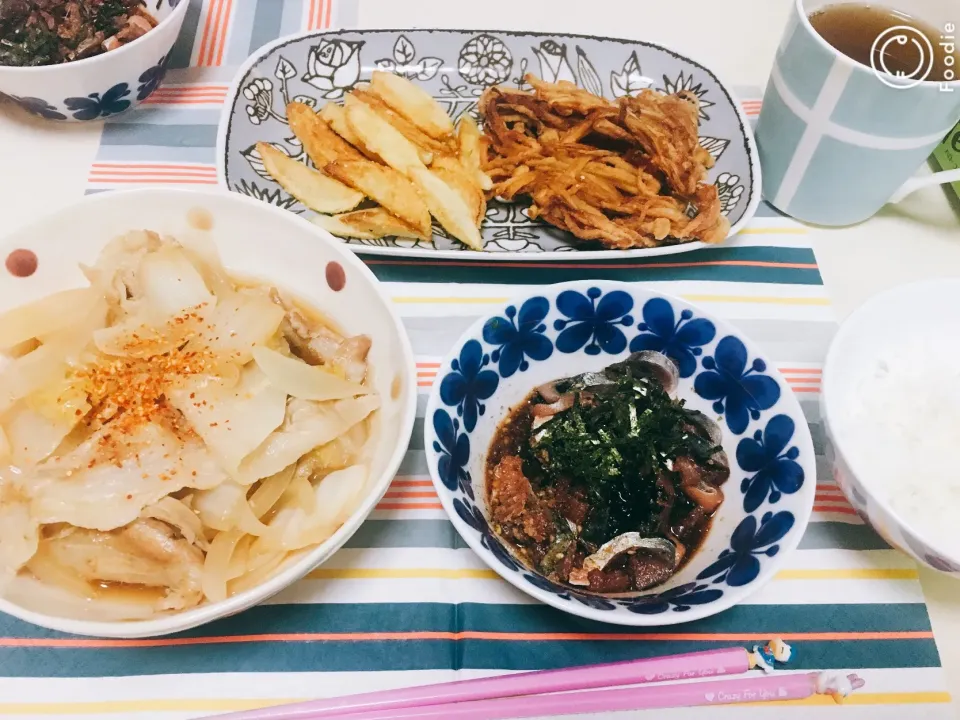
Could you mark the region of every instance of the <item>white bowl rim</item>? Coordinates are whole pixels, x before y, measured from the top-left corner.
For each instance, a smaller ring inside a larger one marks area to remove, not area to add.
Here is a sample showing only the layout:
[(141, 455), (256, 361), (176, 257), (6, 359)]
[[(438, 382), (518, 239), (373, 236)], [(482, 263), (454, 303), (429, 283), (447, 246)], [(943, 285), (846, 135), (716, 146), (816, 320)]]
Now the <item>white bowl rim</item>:
[[(477, 538), (453, 507), (448, 490), (439, 478), (436, 455), (431, 449), (435, 436), (431, 421), (434, 411), (440, 408), (440, 382), (434, 382), (424, 416), (424, 449), (432, 482), (447, 516), (461, 537), (480, 558), (503, 579), (525, 594), (566, 613), (605, 623), (626, 626), (658, 627), (691, 622), (718, 614), (741, 602), (767, 584), (781, 567), (782, 561), (796, 549), (807, 529), (813, 511), (814, 497), (795, 513), (796, 522), (790, 531), (789, 540), (778, 541), (780, 550), (749, 584), (732, 588), (716, 601), (693, 607), (686, 612), (657, 615), (647, 615), (629, 612), (598, 610), (577, 602), (566, 602), (553, 594), (522, 580), (522, 574), (508, 571)], [(589, 286), (607, 289), (619, 289), (631, 294), (634, 287), (651, 294), (692, 309), (716, 324), (718, 333), (722, 330), (735, 336), (753, 351), (758, 350), (756, 344), (725, 320), (678, 296), (648, 288), (642, 283), (585, 279), (549, 284), (513, 297), (493, 307), (482, 317), (477, 320), (457, 339), (440, 364), (441, 371), (459, 356), (460, 350), (467, 341), (479, 337), (486, 321), (511, 305), (518, 306), (535, 294), (558, 295), (564, 288), (579, 289)], [(795, 394), (774, 364), (767, 361), (767, 374), (776, 379), (793, 410), (798, 417), (805, 418)], [(814, 455), (808, 424), (804, 421), (801, 428), (796, 428), (808, 444), (810, 456)], [(541, 578), (541, 573), (526, 568)], [(766, 353), (756, 353), (762, 358), (766, 358)]]
[(321, 228), (295, 214), (245, 196), (215, 189), (141, 188), (101, 193), (86, 197), (0, 237), (0, 249), (8, 245), (11, 238), (64, 215), (81, 205), (118, 202), (139, 196), (178, 195), (195, 202), (210, 198), (249, 205), (274, 215), (278, 223), (290, 222), (321, 237), (333, 246), (340, 260), (367, 279), (373, 291), (382, 301), (389, 314), (400, 344), (402, 365), (399, 371), (409, 391), (407, 403), (401, 414), (400, 440), (389, 459), (378, 483), (353, 515), (331, 537), (282, 571), (256, 586), (218, 603), (203, 604), (191, 609), (149, 620), (131, 621), (93, 621), (59, 617), (31, 611), (0, 597), (0, 611), (41, 627), (79, 635), (114, 638), (139, 638), (165, 635), (196, 627), (252, 607), (292, 584), (330, 557), (356, 532), (389, 487), (408, 449), (417, 409), (416, 365), (410, 342), (400, 318), (376, 276), (355, 254)]
[[(137, 44), (142, 38), (147, 37), (150, 33), (145, 34), (113, 50), (89, 57), (73, 61), (56, 63), (47, 65), (31, 66), (20, 66), (0, 64), (0, 74), (6, 73), (13, 74), (41, 74), (45, 72), (53, 72), (57, 69), (67, 67), (71, 68), (79, 66), (86, 67), (92, 67), (94, 62), (101, 61), (108, 57), (112, 59), (122, 55), (129, 47)], [(168, 24), (180, 15), (185, 14), (187, 8), (193, 0), (180, 0), (179, 4), (165, 17), (159, 20), (154, 28), (149, 32), (154, 32), (164, 25)]]
[[(629, 42), (652, 47), (697, 65), (712, 75), (726, 93), (734, 108), (746, 142), (748, 159), (753, 179), (753, 190), (751, 199), (739, 221), (731, 226), (725, 239), (716, 244), (699, 241), (648, 248), (636, 248), (618, 251), (602, 250), (575, 250), (569, 260), (621, 259), (631, 257), (643, 258), (684, 253), (700, 249), (721, 246), (727, 243), (754, 219), (762, 198), (762, 170), (754, 130), (747, 116), (742, 102), (729, 83), (724, 80), (708, 65), (686, 52), (681, 52), (670, 47), (645, 40), (579, 33), (475, 28), (437, 28), (433, 32), (487, 33), (492, 34), (531, 35), (562, 38), (588, 38), (603, 41), (611, 40)], [(231, 193), (226, 176), (227, 136), (233, 112), (233, 105), (241, 91), (240, 87), (248, 72), (276, 48), (289, 43), (311, 38), (350, 32), (413, 32), (431, 29), (410, 27), (402, 28), (365, 27), (361, 28), (332, 28), (303, 31), (286, 35), (264, 44), (250, 54), (237, 70), (230, 84), (217, 128), (216, 151), (216, 164), (218, 185)], [(510, 251), (498, 252), (462, 250), (399, 254), (392, 249), (378, 246), (353, 245), (337, 240), (363, 254), (430, 259), (456, 259), (506, 261), (548, 262), (557, 261), (556, 257), (546, 260), (538, 253)]]
[[(900, 526), (906, 529), (927, 547), (938, 555), (956, 563), (960, 563), (960, 557), (945, 551), (934, 542), (928, 540), (923, 531), (918, 531), (912, 523), (906, 522), (900, 514), (894, 510), (885, 497), (873, 488), (864, 475), (857, 471), (848, 453), (843, 450), (840, 438), (836, 431), (837, 424), (830, 417), (837, 418), (841, 411), (838, 400), (832, 399), (829, 389), (832, 385), (832, 373), (839, 361), (842, 347), (862, 319), (877, 311), (877, 306), (897, 295), (910, 295), (940, 285), (960, 289), (960, 277), (944, 277), (908, 282), (883, 291), (872, 296), (846, 317), (831, 342), (822, 370), (821, 393), (824, 419), (835, 452), (841, 457), (860, 486), (869, 492), (871, 500)], [(919, 556), (918, 551), (908, 548), (903, 551), (910, 555)]]

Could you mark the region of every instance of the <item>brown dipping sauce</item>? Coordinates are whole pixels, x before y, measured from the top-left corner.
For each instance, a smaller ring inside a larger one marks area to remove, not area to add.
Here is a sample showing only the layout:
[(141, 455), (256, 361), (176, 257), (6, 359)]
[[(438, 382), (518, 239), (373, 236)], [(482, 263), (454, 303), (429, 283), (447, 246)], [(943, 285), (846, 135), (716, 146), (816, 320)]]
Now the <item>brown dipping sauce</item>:
[[(589, 587), (570, 585), (570, 576), (596, 548), (589, 550), (581, 540), (558, 552), (558, 537), (567, 521), (581, 527), (592, 510), (586, 491), (573, 480), (542, 484), (537, 480), (537, 471), (521, 459), (533, 433), (533, 406), (543, 401), (535, 390), (508, 414), (498, 427), (489, 449), (485, 471), (485, 487), (492, 528), (522, 562), (553, 581), (598, 593), (619, 593), (643, 590), (663, 583), (682, 569), (696, 553), (709, 533), (717, 507), (709, 513), (681, 492), (676, 492), (669, 514), (670, 530), (683, 548), (682, 558), (676, 568), (671, 568), (661, 557), (642, 551), (621, 554), (603, 568), (589, 570)], [(688, 459), (678, 457), (673, 464), (678, 476), (685, 477), (688, 472), (698, 472), (723, 499), (719, 486), (728, 478), (729, 470), (705, 472)]]

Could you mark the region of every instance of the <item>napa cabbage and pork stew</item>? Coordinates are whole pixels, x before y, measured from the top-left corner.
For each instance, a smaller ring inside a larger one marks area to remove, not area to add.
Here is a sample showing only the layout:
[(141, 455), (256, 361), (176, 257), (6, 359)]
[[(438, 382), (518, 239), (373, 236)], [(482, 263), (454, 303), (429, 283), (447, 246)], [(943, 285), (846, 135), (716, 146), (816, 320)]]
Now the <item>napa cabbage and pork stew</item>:
[(87, 58), (118, 48), (148, 33), (158, 23), (141, 0), (0, 0), (0, 65), (15, 66), (37, 66), (58, 64)]
[(333, 536), (368, 496), (380, 403), (368, 357), (374, 342), (370, 336), (343, 334), (334, 319), (269, 283), (238, 279), (223, 267), (212, 239), (199, 232), (177, 239), (138, 229), (108, 242), (93, 266), (81, 266), (89, 285), (48, 295), (0, 314), (0, 597), (46, 614), (104, 621), (144, 620), (217, 602), (256, 587)]
[(488, 502), (493, 529), (523, 562), (553, 581), (596, 593), (617, 593), (644, 590), (663, 583), (687, 563), (706, 536), (714, 516), (724, 499), (721, 487), (729, 476), (729, 463), (721, 447), (721, 429), (704, 414), (688, 409), (676, 396), (678, 377), (676, 364), (660, 353), (643, 351), (600, 371), (563, 379), (536, 388), (500, 425), (492, 443), (486, 467)]

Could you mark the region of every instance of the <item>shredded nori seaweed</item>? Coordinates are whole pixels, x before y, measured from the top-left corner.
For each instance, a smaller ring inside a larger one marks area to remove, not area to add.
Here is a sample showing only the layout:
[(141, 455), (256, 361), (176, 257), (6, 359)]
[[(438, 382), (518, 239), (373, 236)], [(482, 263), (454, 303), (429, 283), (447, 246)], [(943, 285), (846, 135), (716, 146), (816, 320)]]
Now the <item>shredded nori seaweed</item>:
[(591, 543), (600, 544), (624, 532), (637, 531), (644, 535), (661, 535), (660, 510), (664, 501), (657, 479), (661, 475), (675, 479), (671, 461), (680, 456), (690, 457), (699, 465), (708, 465), (717, 448), (691, 429), (691, 418), (682, 401), (673, 401), (656, 379), (636, 375), (629, 366), (620, 366), (621, 375), (614, 382), (577, 392), (574, 407), (556, 415), (535, 431), (525, 459), (546, 486), (562, 477), (573, 479), (586, 490), (591, 509), (583, 529), (582, 538)]
[[(76, 50), (81, 49), (80, 55), (84, 57), (102, 52), (100, 41), (117, 33), (131, 13), (144, 6), (142, 0), (0, 0), (0, 65), (15, 66), (38, 66), (56, 64), (79, 58)], [(68, 22), (70, 8), (79, 12), (80, 23), (76, 24)], [(52, 19), (53, 27), (48, 24), (47, 18)], [(88, 50), (81, 50), (85, 42)]]

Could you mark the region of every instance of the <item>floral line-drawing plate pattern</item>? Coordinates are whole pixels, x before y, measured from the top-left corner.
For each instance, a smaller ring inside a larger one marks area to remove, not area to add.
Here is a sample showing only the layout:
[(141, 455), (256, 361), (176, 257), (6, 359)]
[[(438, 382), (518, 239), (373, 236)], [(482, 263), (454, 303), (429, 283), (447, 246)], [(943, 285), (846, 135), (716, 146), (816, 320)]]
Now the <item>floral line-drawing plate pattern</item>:
[[(623, 625), (665, 625), (702, 618), (727, 608), (756, 590), (774, 574), (786, 553), (797, 545), (810, 517), (817, 485), (813, 445), (801, 408), (783, 378), (760, 356), (753, 344), (729, 326), (683, 301), (640, 289), (639, 285), (597, 281), (578, 281), (540, 288), (536, 295), (516, 299), (467, 331), (441, 365), (425, 414), (424, 447), (430, 472), (443, 507), (468, 545), (507, 581), (541, 601), (577, 615)], [(681, 368), (678, 395), (688, 407), (716, 418), (732, 473), (722, 488), (726, 497), (700, 550), (669, 582), (643, 593), (599, 595), (557, 584), (524, 565), (501, 541), (488, 523), (484, 487), (488, 448), (499, 423), (535, 387), (552, 380), (602, 368), (639, 349), (663, 352)]]
[[(336, 102), (377, 69), (399, 74), (429, 90), (455, 121), (466, 113), (477, 119), (476, 102), (486, 87), (499, 84), (527, 88), (523, 78), (529, 71), (549, 81), (567, 80), (612, 100), (650, 87), (664, 92), (691, 91), (701, 99), (700, 142), (716, 160), (708, 180), (718, 186), (722, 206), (735, 234), (752, 218), (760, 199), (760, 170), (751, 129), (737, 101), (711, 71), (692, 60), (660, 46), (644, 42), (579, 35), (488, 31), (438, 30), (345, 30), (308, 33), (279, 40), (258, 50), (242, 67), (229, 92), (218, 132), (217, 162), (219, 183), (226, 188), (307, 216), (314, 214), (276, 184), (264, 168), (254, 144), (267, 141), (297, 160), (309, 162), (285, 119), (285, 105), (298, 100), (318, 109), (328, 102)], [(433, 242), (385, 238), (373, 240), (345, 239), (358, 253), (457, 258), (473, 257), (539, 260), (569, 258), (568, 251), (583, 259), (648, 256), (689, 251), (705, 246), (698, 242), (628, 250), (581, 249), (567, 232), (528, 218), (524, 204), (490, 202), (482, 228), (485, 253), (469, 250), (435, 224)]]

